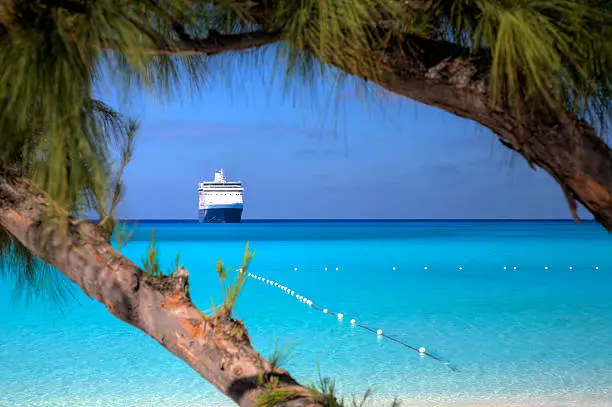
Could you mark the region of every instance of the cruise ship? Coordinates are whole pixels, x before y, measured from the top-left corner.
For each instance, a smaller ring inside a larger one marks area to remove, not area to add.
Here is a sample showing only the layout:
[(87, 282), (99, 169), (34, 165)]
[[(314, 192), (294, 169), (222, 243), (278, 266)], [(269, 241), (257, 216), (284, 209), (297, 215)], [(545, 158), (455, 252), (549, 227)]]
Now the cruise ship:
[(226, 180), (224, 172), (222, 169), (215, 171), (214, 181), (208, 181), (200, 182), (198, 186), (199, 210), (199, 221), (211, 223), (240, 223), (243, 210), (243, 194), (244, 188), (241, 182), (231, 182)]

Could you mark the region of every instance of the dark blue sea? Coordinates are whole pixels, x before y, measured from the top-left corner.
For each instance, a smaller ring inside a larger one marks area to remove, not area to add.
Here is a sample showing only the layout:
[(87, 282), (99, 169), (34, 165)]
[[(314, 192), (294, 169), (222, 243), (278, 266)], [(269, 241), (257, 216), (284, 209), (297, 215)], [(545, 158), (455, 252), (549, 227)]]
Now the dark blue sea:
[[(191, 274), (191, 294), (201, 310), (220, 300), (219, 282), (214, 270), (218, 258), (238, 269), (247, 241), (256, 253), (248, 272), (294, 291), (294, 296), (273, 284), (250, 277), (237, 304), (236, 315), (245, 322), (256, 348), (265, 356), (278, 344), (290, 354), (282, 366), (305, 384), (317, 381), (317, 364), (323, 375), (335, 379), (341, 395), (359, 396), (370, 387), (373, 393), (372, 405), (379, 406), (397, 396), (405, 406), (612, 406), (612, 236), (595, 223), (549, 222), (464, 222), (287, 222), (214, 225), (183, 222), (141, 222), (134, 224), (135, 236), (122, 252), (140, 265), (154, 228), (164, 265), (170, 266), (177, 253)], [(0, 280), (0, 407), (57, 407), (61, 406), (158, 407), (230, 406), (231, 402), (184, 364), (143, 333), (110, 316), (104, 307), (80, 294), (61, 309), (43, 302), (28, 305), (13, 300), (10, 284)], [(364, 329), (352, 326), (351, 319), (444, 359), (457, 370)], [(297, 294), (311, 300), (316, 307), (345, 314), (341, 320), (298, 301)]]

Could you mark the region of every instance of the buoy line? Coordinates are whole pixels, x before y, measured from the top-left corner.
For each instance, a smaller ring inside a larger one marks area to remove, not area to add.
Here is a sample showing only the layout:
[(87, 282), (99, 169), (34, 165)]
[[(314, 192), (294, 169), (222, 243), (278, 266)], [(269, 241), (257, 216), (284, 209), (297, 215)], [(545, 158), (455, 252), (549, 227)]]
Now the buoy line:
[[(335, 316), (339, 320), (343, 320), (344, 314), (331, 311), (326, 308), (320, 308), (314, 304), (311, 300), (297, 293), (285, 285), (279, 283), (261, 276), (256, 275), (252, 273), (247, 273), (247, 276), (268, 285), (271, 285), (282, 290), (287, 294), (294, 297), (299, 301), (316, 310), (326, 314)], [(422, 357), (426, 356), (442, 363), (453, 371), (457, 371), (457, 369), (449, 363), (432, 354), (428, 353), (425, 347), (416, 348), (398, 339), (385, 334), (381, 329), (375, 330), (362, 324), (357, 323), (356, 319), (350, 319), (351, 326), (358, 327), (374, 333), (379, 337), (384, 337), (407, 348), (415, 351)], [(239, 273), (243, 273), (242, 269), (238, 269)]]
[[(503, 265), (502, 270), (508, 270), (510, 269), (518, 271), (519, 267), (515, 265), (511, 266)], [(548, 270), (552, 267), (546, 266), (542, 266), (534, 267), (530, 268), (531, 272), (537, 268), (543, 267), (544, 270)], [(400, 267), (396, 265), (390, 267), (392, 271), (400, 271)], [(455, 269), (461, 271), (462, 271), (466, 268), (462, 265), (458, 265)], [(601, 268), (597, 265), (591, 266), (596, 272)], [(570, 265), (566, 268), (569, 270), (574, 270), (574, 265)], [(423, 266), (422, 270), (428, 271), (430, 266)], [(406, 269), (413, 271), (417, 269), (414, 267), (409, 267)], [(324, 267), (323, 270), (325, 271), (332, 270), (332, 268)], [(292, 270), (295, 271), (301, 270), (297, 267), (293, 267)], [(339, 267), (335, 267), (336, 272), (340, 270)], [(566, 266), (560, 266), (559, 268), (563, 269)]]

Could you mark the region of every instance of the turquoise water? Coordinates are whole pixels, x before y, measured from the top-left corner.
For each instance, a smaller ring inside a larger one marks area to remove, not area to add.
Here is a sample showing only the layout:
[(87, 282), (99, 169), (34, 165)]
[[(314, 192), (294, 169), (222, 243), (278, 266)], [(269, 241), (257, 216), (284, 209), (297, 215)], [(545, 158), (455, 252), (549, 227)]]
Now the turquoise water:
[[(374, 406), (398, 396), (405, 405), (476, 405), (612, 406), (612, 237), (595, 224), (576, 225), (570, 222), (402, 222), (394, 223), (250, 223), (235, 225), (206, 225), (186, 223), (139, 224), (133, 240), (124, 250), (125, 255), (138, 262), (149, 244), (151, 228), (155, 227), (163, 264), (169, 265), (179, 250), (182, 264), (191, 271), (191, 294), (199, 308), (209, 308), (211, 295), (218, 300), (219, 292), (214, 266), (218, 257), (238, 268), (246, 240), (257, 253), (249, 271), (283, 284), (312, 300), (314, 304), (346, 315), (342, 321), (312, 309), (274, 287), (249, 278), (235, 311), (245, 322), (256, 348), (266, 356), (278, 341), (291, 352), (283, 366), (305, 384), (317, 380), (317, 362), (323, 375), (335, 378), (342, 395), (360, 395), (370, 386), (374, 393)], [(166, 406), (170, 407), (223, 406), (232, 404), (184, 364), (143, 333), (111, 317), (102, 306), (81, 296), (61, 312), (42, 303), (26, 307), (11, 300), (8, 284), (0, 281), (0, 406)], [(448, 360), (460, 370), (453, 372), (442, 364), (367, 331), (351, 327), (351, 318)]]

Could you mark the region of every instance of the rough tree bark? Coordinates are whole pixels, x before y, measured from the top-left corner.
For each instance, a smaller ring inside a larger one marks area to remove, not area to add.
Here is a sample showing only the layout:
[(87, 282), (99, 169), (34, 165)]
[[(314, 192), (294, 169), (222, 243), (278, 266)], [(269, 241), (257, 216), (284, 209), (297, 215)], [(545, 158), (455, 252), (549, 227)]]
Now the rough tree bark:
[[(557, 113), (542, 105), (533, 113), (515, 114), (507, 107), (494, 107), (487, 92), (488, 76), (490, 65), (486, 59), (470, 56), (466, 50), (446, 42), (415, 37), (411, 39), (412, 49), (385, 50), (379, 57), (383, 65), (378, 76), (370, 79), (389, 91), (474, 121), (490, 129), (505, 146), (521, 154), (533, 169), (538, 166), (547, 171), (560, 185), (567, 199), (574, 219), (578, 221), (575, 201), (581, 202), (608, 231), (612, 231), (612, 151), (607, 143), (597, 135), (593, 127), (570, 112)], [(339, 68), (352, 72), (338, 63)]]
[(308, 389), (300, 385), (284, 370), (275, 368), (252, 348), (247, 331), (241, 322), (223, 313), (212, 316), (203, 315), (191, 301), (188, 289), (188, 272), (182, 267), (168, 277), (152, 278), (110, 246), (102, 231), (93, 224), (71, 219), (68, 236), (63, 235), (58, 228), (43, 238), (43, 216), (49, 204), (48, 197), (28, 180), (15, 173), (0, 169), (0, 226), (41, 259), (57, 268), (91, 297), (105, 305), (110, 313), (144, 332), (186, 363), (240, 406), (251, 407), (273, 377), (278, 379), (278, 389), (287, 391), (291, 397), (277, 406), (321, 406), (322, 401)]

